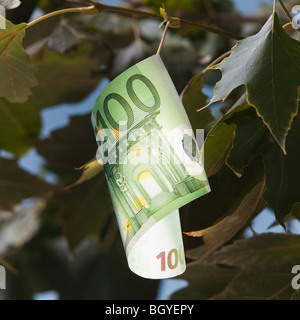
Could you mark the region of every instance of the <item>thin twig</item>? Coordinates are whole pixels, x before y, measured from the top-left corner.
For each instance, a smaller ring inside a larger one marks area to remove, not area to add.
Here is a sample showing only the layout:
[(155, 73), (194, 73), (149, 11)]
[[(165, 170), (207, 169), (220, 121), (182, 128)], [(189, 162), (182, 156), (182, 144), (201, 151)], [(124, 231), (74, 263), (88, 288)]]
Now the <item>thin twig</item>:
[(7, 261), (4, 259), (0, 257), (0, 264), (2, 265), (8, 270), (17, 275), (18, 275), (18, 273), (17, 269), (13, 266)]
[(195, 27), (204, 31), (206, 31), (224, 36), (230, 38), (237, 40), (241, 40), (245, 38), (244, 37), (221, 29), (219, 29), (205, 25), (192, 21), (187, 20), (183, 19), (179, 19), (181, 23), (182, 26), (188, 26)]
[(159, 47), (157, 51), (157, 54), (160, 54), (162, 48), (167, 32), (170, 22), (169, 20), (166, 24), (163, 35), (161, 39), (161, 41)]
[(88, 6), (90, 7), (71, 8), (64, 9), (52, 12), (42, 16), (34, 20), (27, 24), (26, 28), (29, 28), (33, 26), (42, 21), (55, 16), (64, 14), (69, 13), (79, 13), (90, 14), (94, 14), (98, 13), (98, 12), (94, 6)]

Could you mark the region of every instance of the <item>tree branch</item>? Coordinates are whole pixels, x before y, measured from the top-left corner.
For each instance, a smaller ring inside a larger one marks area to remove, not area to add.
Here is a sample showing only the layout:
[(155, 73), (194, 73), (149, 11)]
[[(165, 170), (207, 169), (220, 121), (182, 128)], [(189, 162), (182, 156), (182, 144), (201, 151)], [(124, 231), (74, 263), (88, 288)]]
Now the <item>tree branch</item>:
[[(121, 7), (106, 5), (96, 2), (92, 0), (85, 0), (85, 2), (91, 4), (100, 12), (113, 12), (117, 13), (134, 15), (147, 17), (158, 20), (162, 21), (162, 16), (151, 12)], [(219, 29), (212, 27), (199, 23), (175, 17), (169, 17), (170, 25), (171, 29), (173, 27), (171, 22), (176, 21), (175, 25), (194, 27), (199, 29), (217, 34), (237, 40), (243, 39), (243, 37), (239, 35)]]
[(69, 13), (79, 13), (90, 14), (94, 14), (98, 13), (94, 6), (88, 6), (90, 7), (71, 8), (64, 9), (56, 11), (50, 13), (40, 17), (27, 24), (26, 28), (30, 28), (31, 26), (35, 25), (40, 22), (49, 18), (59, 15)]
[[(42, 21), (52, 17), (58, 15), (69, 13), (95, 14), (102, 12), (113, 12), (123, 14), (131, 15), (148, 17), (157, 20), (162, 20), (162, 16), (151, 12), (121, 7), (106, 5), (96, 2), (92, 0), (85, 0), (85, 2), (92, 5), (87, 7), (73, 8), (69, 8), (56, 11), (50, 13), (43, 16), (27, 24), (26, 29)], [(178, 28), (184, 26), (197, 28), (201, 30), (206, 31), (237, 40), (241, 40), (244, 38), (242, 36), (223, 30), (208, 26), (204, 24), (175, 17), (168, 17), (169, 26), (174, 28)]]

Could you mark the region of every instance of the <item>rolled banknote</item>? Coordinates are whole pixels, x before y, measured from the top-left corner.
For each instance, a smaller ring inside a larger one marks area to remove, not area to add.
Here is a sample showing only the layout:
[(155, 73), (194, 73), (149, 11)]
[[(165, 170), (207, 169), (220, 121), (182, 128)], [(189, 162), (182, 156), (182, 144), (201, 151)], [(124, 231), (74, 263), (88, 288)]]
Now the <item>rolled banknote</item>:
[(209, 192), (210, 188), (203, 166), (203, 154), (199, 149), (188, 118), (174, 85), (159, 55), (156, 54), (136, 64), (111, 81), (98, 97), (92, 115), (92, 122), (98, 145), (97, 158), (103, 165), (114, 208), (130, 269), (135, 273), (145, 278), (158, 279), (173, 277), (183, 273), (186, 267), (179, 213), (178, 208)]

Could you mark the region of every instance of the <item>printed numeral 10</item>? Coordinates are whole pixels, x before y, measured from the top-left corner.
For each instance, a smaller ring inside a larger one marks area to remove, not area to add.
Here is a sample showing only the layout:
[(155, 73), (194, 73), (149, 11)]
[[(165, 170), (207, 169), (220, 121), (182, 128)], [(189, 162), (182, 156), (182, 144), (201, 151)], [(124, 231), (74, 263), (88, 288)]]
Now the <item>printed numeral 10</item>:
[(179, 260), (182, 265), (183, 263), (181, 255), (179, 256), (178, 250), (175, 248), (166, 253), (165, 251), (164, 251), (158, 254), (156, 257), (158, 260), (161, 259), (161, 271), (166, 271), (166, 269), (167, 267), (172, 270), (176, 268), (178, 265)]

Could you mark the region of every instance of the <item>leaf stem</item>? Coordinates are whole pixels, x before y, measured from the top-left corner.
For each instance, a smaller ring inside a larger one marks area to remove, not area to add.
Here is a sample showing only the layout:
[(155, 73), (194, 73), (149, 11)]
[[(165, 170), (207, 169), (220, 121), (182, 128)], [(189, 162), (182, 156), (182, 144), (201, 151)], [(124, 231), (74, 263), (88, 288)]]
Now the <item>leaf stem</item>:
[(276, 12), (276, 1), (278, 0), (274, 0), (273, 3), (273, 14), (277, 13)]
[(77, 13), (90, 14), (94, 14), (98, 13), (98, 12), (95, 7), (95, 6), (92, 5), (92, 6), (76, 8), (69, 8), (56, 11), (49, 13), (38, 18), (34, 20), (27, 24), (26, 28), (29, 28), (37, 24), (42, 21), (55, 16), (68, 13)]
[(283, 29), (285, 30), (289, 29), (293, 29), (292, 26), (292, 22), (290, 22), (286, 23), (284, 26), (283, 24)]

